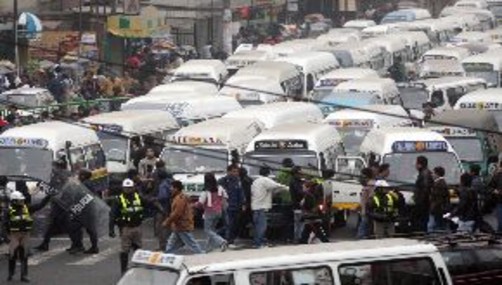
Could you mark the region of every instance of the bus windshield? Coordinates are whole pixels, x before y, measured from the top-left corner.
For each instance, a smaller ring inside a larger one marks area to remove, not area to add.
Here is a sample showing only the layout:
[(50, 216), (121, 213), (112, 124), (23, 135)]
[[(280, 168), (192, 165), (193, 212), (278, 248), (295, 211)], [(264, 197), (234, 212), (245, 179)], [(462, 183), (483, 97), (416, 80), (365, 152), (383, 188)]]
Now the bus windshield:
[(460, 160), (467, 162), (482, 162), (484, 157), (483, 152), (481, 141), (477, 138), (448, 138), (448, 140), (452, 146), (459, 155)]
[(218, 171), (219, 172), (224, 172), (228, 164), (228, 150), (222, 147), (220, 148), (207, 148), (195, 147), (172, 146), (165, 148), (160, 158), (165, 161), (167, 170), (173, 173), (189, 173), (212, 172)]
[(417, 153), (393, 153), (385, 155), (383, 159), (383, 163), (388, 163), (390, 166), (390, 175), (388, 178), (389, 183), (395, 185), (414, 184), (418, 174), (415, 166), (417, 156), (425, 156), (428, 160), (428, 165), (429, 169), (433, 169), (434, 167), (441, 166), (447, 170), (445, 177), (447, 183), (455, 185), (459, 183), (459, 179), (462, 171), (458, 160), (454, 153), (448, 152), (421, 152)]
[(259, 174), (259, 169), (263, 166), (267, 166), (271, 168), (271, 169), (274, 176), (277, 170), (281, 169), (283, 160), (287, 158), (291, 158), (296, 166), (300, 166), (305, 172), (309, 169), (312, 171), (317, 171), (318, 167), (318, 160), (315, 152), (311, 151), (269, 151), (265, 152), (255, 152), (248, 154), (244, 157), (244, 165), (248, 170), (250, 176), (255, 176)]
[(155, 285), (159, 284), (168, 285), (175, 285), (179, 277), (178, 273), (173, 271), (148, 269), (139, 267), (137, 268), (133, 268), (128, 271), (125, 274), (119, 282), (118, 285)]
[(0, 176), (24, 176), (46, 182), (50, 181), (52, 169), (51, 165), (53, 160), (53, 153), (51, 150), (30, 148), (0, 148)]
[(358, 154), (359, 153), (359, 149), (362, 143), (362, 142), (369, 131), (370, 130), (351, 129), (348, 129), (344, 130), (339, 130), (339, 131), (342, 136), (342, 140), (346, 151), (348, 155), (354, 154)]
[(108, 161), (126, 162), (127, 160), (128, 138), (118, 135), (102, 132), (98, 132), (97, 134), (103, 146)]
[(466, 73), (466, 76), (470, 77), (481, 78), (485, 80), (489, 85), (494, 86), (498, 86), (499, 81), (498, 78), (498, 72), (495, 70), (493, 65), (489, 63), (484, 63), (475, 62), (471, 63), (463, 63), (462, 65)]

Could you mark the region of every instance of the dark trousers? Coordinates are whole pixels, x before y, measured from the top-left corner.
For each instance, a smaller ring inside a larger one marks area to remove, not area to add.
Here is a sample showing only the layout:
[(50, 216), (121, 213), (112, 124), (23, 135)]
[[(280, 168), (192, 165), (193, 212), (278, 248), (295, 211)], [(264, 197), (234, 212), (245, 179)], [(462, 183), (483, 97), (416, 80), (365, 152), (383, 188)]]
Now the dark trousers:
[(428, 211), (420, 207), (418, 207), (414, 209), (411, 221), (412, 226), (412, 230), (416, 232), (427, 232), (427, 226), (429, 218), (429, 214)]
[(226, 239), (230, 245), (234, 242), (238, 235), (239, 227), (240, 210), (228, 209), (227, 208), (226, 215), (227, 224)]
[(82, 225), (83, 224), (76, 220), (71, 220), (70, 222), (69, 233), (70, 238), (72, 242), (72, 247), (77, 247), (75, 248), (83, 247), (83, 230), (84, 228), (89, 236), (89, 238), (91, 243), (91, 247), (93, 248), (97, 248), (98, 244), (98, 235), (95, 228)]

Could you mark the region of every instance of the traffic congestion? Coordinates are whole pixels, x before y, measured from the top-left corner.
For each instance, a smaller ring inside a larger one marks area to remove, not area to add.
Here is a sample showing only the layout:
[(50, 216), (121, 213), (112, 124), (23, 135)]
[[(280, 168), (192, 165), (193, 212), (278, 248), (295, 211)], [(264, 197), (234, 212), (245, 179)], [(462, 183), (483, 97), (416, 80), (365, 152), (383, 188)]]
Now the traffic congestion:
[(347, 21), (334, 23), (320, 14), (304, 18), (293, 33), (286, 25), (271, 22), (267, 37), (248, 27), (236, 30), (231, 53), (209, 43), (200, 52), (187, 46), (174, 46), (164, 58), (153, 43), (142, 42), (123, 63), (120, 77), (110, 70), (114, 63), (73, 53), (71, 65), (67, 56), (34, 71), (3, 59), (0, 63), (0, 254), (2, 281), (41, 284), (116, 284), (120, 285), (201, 284), (254, 284), (421, 285), (502, 284), (502, 25), (502, 0), (458, 0), (439, 10), (407, 0), (380, 15), (373, 7)]

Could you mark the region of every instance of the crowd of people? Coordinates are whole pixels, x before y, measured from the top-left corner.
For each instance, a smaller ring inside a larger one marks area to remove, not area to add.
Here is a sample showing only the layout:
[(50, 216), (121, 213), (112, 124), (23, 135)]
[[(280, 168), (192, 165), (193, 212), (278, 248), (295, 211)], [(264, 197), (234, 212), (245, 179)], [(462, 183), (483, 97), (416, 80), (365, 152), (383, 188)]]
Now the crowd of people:
[[(374, 165), (361, 171), (361, 183), (363, 187), (360, 204), (360, 218), (357, 237), (361, 239), (373, 237), (378, 238), (393, 236), (397, 233), (419, 233), (436, 234), (456, 232), (467, 233), (473, 233), (477, 231), (492, 233), (502, 233), (502, 171), (502, 162), (498, 170), (488, 182), (483, 181), (479, 165), (471, 165), (469, 172), (461, 175), (457, 190), (451, 190), (445, 179), (446, 171), (443, 167), (437, 166), (431, 171), (426, 157), (420, 155), (416, 161), (417, 177), (412, 197), (413, 207), (408, 206), (403, 195), (396, 187), (391, 186), (392, 182), (386, 180), (390, 173), (388, 164)], [(491, 213), (495, 208), (497, 212), (498, 228), (493, 230), (483, 219), (484, 215)]]

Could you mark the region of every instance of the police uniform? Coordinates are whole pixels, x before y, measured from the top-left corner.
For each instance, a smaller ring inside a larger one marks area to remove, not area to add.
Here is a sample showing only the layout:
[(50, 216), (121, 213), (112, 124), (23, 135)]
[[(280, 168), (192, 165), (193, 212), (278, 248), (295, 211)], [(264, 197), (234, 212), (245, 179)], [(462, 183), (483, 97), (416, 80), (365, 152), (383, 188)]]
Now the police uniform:
[(386, 188), (390, 186), (384, 181), (378, 181), (375, 185), (375, 194), (371, 198), (369, 202), (369, 206), (370, 210), (369, 213), (372, 217), (374, 222), (374, 233), (377, 238), (387, 237), (395, 234), (395, 226), (394, 222), (398, 214), (398, 201), (396, 198), (395, 194), (390, 192), (386, 193), (381, 193), (377, 190), (384, 191), (380, 188)]
[[(129, 251), (138, 249), (142, 247), (142, 239), (141, 226), (144, 216), (144, 205), (143, 201), (138, 193), (135, 191), (129, 194), (123, 193), (118, 196), (113, 207), (112, 214), (110, 232), (110, 236), (114, 237), (114, 226), (118, 225), (120, 229), (121, 247), (120, 259), (122, 274), (126, 271), (127, 267)], [(134, 182), (129, 179), (123, 181), (123, 188), (134, 188)]]
[(42, 203), (36, 206), (28, 207), (25, 203), (25, 198), (23, 194), (15, 190), (10, 196), (11, 204), (9, 205), (8, 212), (7, 227), (9, 243), (9, 252), (8, 281), (11, 281), (15, 272), (16, 262), (18, 256), (21, 262), (21, 281), (25, 282), (29, 282), (28, 275), (28, 251), (27, 246), (30, 238), (30, 234), (33, 224), (31, 213), (43, 207), (48, 201), (48, 197), (42, 201)]

